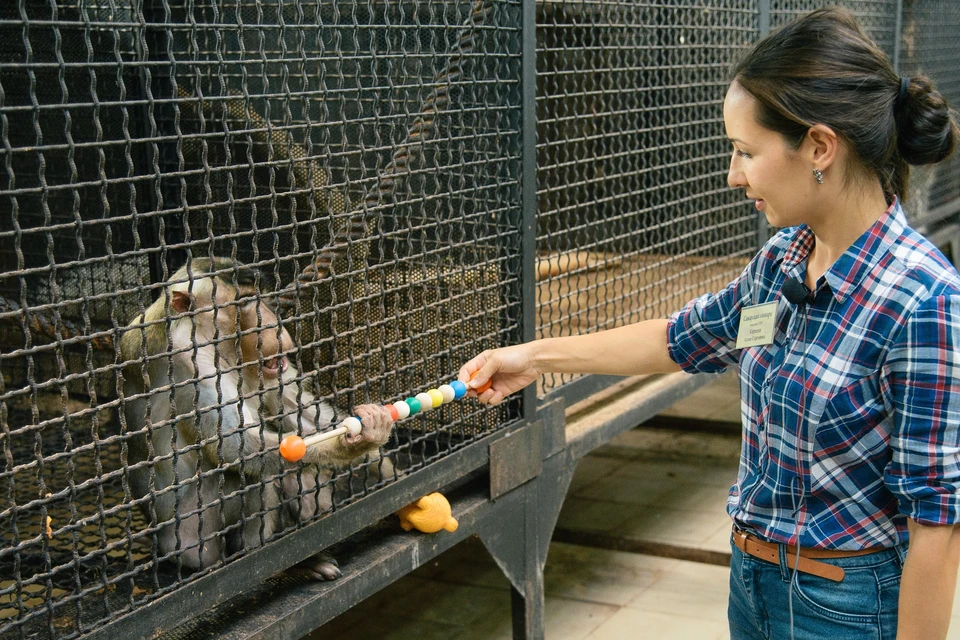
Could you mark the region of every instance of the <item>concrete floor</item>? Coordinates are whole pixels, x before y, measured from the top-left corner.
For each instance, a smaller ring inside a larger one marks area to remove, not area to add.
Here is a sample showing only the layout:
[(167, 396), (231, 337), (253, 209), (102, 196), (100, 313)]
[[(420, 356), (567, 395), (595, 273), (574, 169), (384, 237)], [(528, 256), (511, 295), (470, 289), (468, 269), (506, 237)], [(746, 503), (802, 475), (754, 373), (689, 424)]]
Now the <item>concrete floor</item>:
[[(645, 426), (626, 433), (587, 456), (578, 466), (559, 520), (555, 539), (574, 540), (578, 543), (552, 542), (545, 572), (546, 599), (545, 612), (546, 637), (550, 640), (620, 640), (642, 638), (662, 640), (718, 640), (728, 638), (726, 615), (729, 569), (720, 563), (729, 561), (729, 519), (724, 508), (727, 490), (735, 479), (739, 449), (739, 402), (735, 376), (727, 374), (660, 414), (675, 421), (672, 426)], [(307, 636), (309, 640), (335, 638), (393, 640), (509, 640), (511, 636), (509, 584), (479, 542), (471, 538)], [(954, 605), (954, 620), (948, 640), (960, 640), (960, 606)], [(609, 551), (611, 539), (630, 551)], [(703, 420), (700, 429), (682, 428)]]

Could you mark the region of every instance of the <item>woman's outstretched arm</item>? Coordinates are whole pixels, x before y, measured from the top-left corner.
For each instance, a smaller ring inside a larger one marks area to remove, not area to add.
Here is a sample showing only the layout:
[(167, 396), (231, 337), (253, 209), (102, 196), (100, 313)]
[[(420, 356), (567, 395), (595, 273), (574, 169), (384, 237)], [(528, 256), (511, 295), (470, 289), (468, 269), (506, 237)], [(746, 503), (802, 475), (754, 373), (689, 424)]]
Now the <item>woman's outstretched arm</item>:
[(509, 347), (484, 351), (462, 366), (458, 377), (472, 389), (484, 386), (487, 381), (492, 381), (492, 387), (478, 395), (479, 401), (495, 404), (532, 383), (543, 374), (558, 373), (629, 375), (676, 372), (681, 368), (669, 358), (667, 338), (667, 319), (656, 319), (600, 332), (559, 338), (547, 338)]

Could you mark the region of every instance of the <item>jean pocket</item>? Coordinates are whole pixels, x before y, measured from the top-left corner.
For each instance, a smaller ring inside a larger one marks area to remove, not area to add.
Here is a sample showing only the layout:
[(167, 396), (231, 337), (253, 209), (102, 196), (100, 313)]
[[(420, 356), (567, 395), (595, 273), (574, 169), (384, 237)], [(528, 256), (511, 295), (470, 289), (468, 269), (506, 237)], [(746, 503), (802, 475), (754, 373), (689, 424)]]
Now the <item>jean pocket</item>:
[(884, 562), (866, 567), (858, 566), (846, 568), (844, 580), (840, 583), (798, 572), (796, 594), (798, 598), (813, 614), (831, 620), (864, 625), (875, 630), (878, 622), (890, 616), (895, 626), (899, 596), (900, 568), (894, 557)]

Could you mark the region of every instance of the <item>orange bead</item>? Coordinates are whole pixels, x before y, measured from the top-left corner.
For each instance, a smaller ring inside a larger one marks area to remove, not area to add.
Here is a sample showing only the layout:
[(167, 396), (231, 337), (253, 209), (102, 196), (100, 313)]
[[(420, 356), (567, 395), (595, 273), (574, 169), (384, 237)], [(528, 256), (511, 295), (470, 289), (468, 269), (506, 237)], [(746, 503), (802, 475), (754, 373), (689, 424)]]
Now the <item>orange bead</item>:
[(395, 421), (399, 420), (400, 417), (398, 409), (392, 404), (387, 404), (386, 408), (389, 412), (393, 420)]
[[(481, 394), (492, 387), (492, 380), (488, 380), (485, 384), (479, 387), (475, 388), (476, 394)], [(471, 380), (479, 373), (479, 369), (471, 375)]]
[(306, 445), (301, 437), (294, 435), (289, 435), (282, 440), (280, 444), (280, 453), (283, 458), (289, 462), (296, 462), (303, 458), (306, 452)]

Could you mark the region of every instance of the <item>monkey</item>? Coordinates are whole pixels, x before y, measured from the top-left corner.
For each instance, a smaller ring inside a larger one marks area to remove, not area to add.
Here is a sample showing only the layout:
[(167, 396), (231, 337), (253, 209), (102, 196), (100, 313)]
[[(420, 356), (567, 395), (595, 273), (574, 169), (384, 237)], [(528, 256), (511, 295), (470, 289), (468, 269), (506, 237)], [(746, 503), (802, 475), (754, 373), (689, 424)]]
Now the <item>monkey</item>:
[[(159, 550), (163, 558), (179, 557), (185, 567), (196, 570), (208, 568), (234, 552), (254, 549), (291, 524), (307, 521), (332, 507), (334, 469), (370, 454), (375, 457), (390, 437), (393, 421), (386, 407), (362, 404), (353, 409), (363, 428), (355, 437), (348, 434), (309, 447), (300, 465), (285, 462), (278, 454), (278, 442), (287, 432), (305, 436), (336, 426), (343, 416), (332, 405), (317, 398), (306, 388), (288, 356), (295, 348), (288, 331), (258, 293), (256, 270), (227, 258), (193, 258), (167, 281), (159, 298), (126, 326), (120, 340), (124, 426), (128, 444), (127, 472), (132, 493), (155, 515)], [(321, 551), (290, 570), (317, 580), (331, 580), (341, 576), (336, 562)]]

